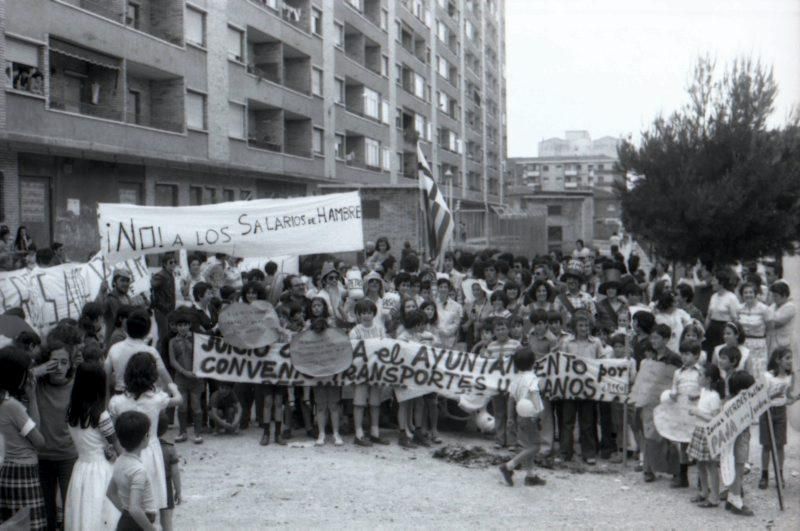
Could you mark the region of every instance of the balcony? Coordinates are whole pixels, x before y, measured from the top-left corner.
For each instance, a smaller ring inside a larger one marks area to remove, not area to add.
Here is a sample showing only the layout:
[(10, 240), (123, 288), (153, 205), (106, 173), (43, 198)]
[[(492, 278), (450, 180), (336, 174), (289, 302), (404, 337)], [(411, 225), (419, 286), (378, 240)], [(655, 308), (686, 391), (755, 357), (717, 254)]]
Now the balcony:
[(49, 108), (87, 115), (110, 120), (123, 121), (124, 103), (120, 80), (122, 61), (118, 59), (56, 39), (50, 38), (50, 81)]
[(127, 65), (126, 78), (126, 85), (127, 89), (125, 122), (129, 123), (159, 129), (175, 132), (183, 132), (184, 128), (184, 79), (149, 66), (129, 61)]
[(183, 0), (136, 0), (135, 2), (126, 0), (60, 0), (66, 3), (91, 12), (99, 16), (113, 20), (162, 40), (178, 45), (183, 45), (183, 17), (175, 15), (182, 13), (184, 4)]
[(248, 146), (258, 149), (308, 158), (311, 158), (311, 121), (308, 117), (297, 114), (254, 100), (248, 100)]
[(356, 28), (349, 24), (345, 24), (345, 41), (344, 45), (346, 57), (365, 67), (378, 75), (382, 75), (382, 69), (381, 65), (382, 59), (381, 47), (379, 43), (375, 42), (368, 38)]
[(574, 169), (566, 169), (564, 172), (564, 176), (567, 177), (574, 177), (578, 175), (578, 171)]
[(252, 27), (247, 27), (247, 55), (249, 63), (247, 67), (248, 73), (293, 90), (307, 95), (311, 94), (311, 62), (309, 56), (275, 38)]
[(419, 36), (412, 30), (406, 27), (402, 27), (400, 35), (400, 43), (403, 48), (423, 64), (429, 64), (428, 56), (427, 43), (424, 37)]

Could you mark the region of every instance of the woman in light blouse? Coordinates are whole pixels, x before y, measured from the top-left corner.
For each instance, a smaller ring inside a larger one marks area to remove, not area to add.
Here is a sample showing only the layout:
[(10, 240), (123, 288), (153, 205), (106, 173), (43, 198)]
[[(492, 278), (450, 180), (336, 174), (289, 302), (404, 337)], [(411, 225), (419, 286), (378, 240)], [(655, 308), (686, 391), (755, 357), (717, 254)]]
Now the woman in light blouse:
[(766, 371), (768, 356), (766, 335), (768, 322), (771, 321), (771, 312), (769, 307), (757, 299), (758, 289), (757, 285), (751, 282), (747, 282), (741, 286), (742, 303), (739, 308), (739, 322), (743, 329), (746, 338), (744, 343), (750, 352), (750, 362), (753, 376), (759, 377)]
[(705, 323), (706, 333), (703, 347), (706, 352), (713, 352), (715, 346), (723, 343), (723, 333), (726, 322), (738, 322), (739, 300), (731, 290), (733, 286), (732, 273), (726, 270), (716, 271), (711, 280), (711, 285), (714, 292), (711, 297)]
[(793, 323), (796, 312), (796, 308), (794, 303), (790, 298), (790, 289), (788, 284), (783, 280), (777, 280), (770, 288), (773, 297), (774, 303), (772, 307), (772, 320), (768, 336), (768, 347), (771, 353), (777, 347), (785, 347), (792, 348), (792, 341)]

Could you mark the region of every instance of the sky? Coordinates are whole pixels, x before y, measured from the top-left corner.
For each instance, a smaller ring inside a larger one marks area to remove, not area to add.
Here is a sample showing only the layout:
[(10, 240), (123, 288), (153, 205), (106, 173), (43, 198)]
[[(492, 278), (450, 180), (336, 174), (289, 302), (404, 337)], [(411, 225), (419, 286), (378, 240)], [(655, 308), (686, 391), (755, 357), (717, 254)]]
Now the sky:
[(800, 0), (506, 0), (506, 69), (508, 108), (508, 156), (537, 156), (539, 141), (552, 137), (563, 137), (565, 130), (588, 130), (593, 138), (631, 135), (635, 143), (658, 114), (668, 115), (689, 100), (686, 91), (697, 56), (708, 54), (715, 58), (719, 73), (736, 57), (749, 56), (771, 66), (779, 88), (770, 125), (777, 126), (784, 124), (793, 106), (800, 107)]

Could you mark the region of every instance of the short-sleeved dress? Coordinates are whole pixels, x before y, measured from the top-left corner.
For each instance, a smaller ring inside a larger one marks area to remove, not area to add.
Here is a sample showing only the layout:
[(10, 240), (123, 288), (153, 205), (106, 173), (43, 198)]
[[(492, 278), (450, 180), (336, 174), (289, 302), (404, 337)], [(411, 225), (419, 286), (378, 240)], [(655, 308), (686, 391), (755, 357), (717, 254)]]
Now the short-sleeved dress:
[(147, 415), (150, 420), (149, 440), (148, 445), (141, 453), (141, 460), (148, 473), (152, 487), (155, 504), (157, 509), (164, 509), (168, 507), (167, 499), (166, 478), (163, 456), (157, 434), (158, 419), (161, 411), (166, 408), (169, 402), (169, 397), (164, 391), (148, 391), (136, 399), (128, 393), (116, 395), (110, 399), (108, 409), (113, 419), (117, 418), (121, 413), (132, 410), (141, 412)]
[(67, 492), (64, 516), (65, 530), (110, 530), (116, 528), (120, 513), (106, 496), (106, 492), (113, 473), (113, 466), (107, 459), (104, 452), (106, 441), (105, 437), (113, 435), (114, 431), (110, 415), (105, 411), (100, 415), (98, 426), (85, 428), (78, 426), (69, 426), (70, 435), (78, 452), (78, 459), (75, 463)]

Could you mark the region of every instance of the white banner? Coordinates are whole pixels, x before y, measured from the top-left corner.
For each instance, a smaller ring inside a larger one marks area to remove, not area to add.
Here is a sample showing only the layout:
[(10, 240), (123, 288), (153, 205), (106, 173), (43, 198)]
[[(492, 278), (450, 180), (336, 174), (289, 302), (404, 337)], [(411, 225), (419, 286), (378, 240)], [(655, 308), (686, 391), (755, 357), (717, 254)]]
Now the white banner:
[(256, 257), (354, 251), (363, 249), (363, 233), (360, 197), (358, 191), (298, 198), (231, 202), (212, 205), (184, 207), (154, 207), (124, 204), (98, 204), (98, 226), (101, 237), (101, 252), (113, 262), (147, 254), (168, 252), (183, 249), (227, 254), (240, 257)]
[(29, 287), (30, 271), (26, 269), (13, 270), (15, 271), (0, 272), (0, 303), (4, 312), (12, 308), (22, 307), (28, 315), (29, 293)]

